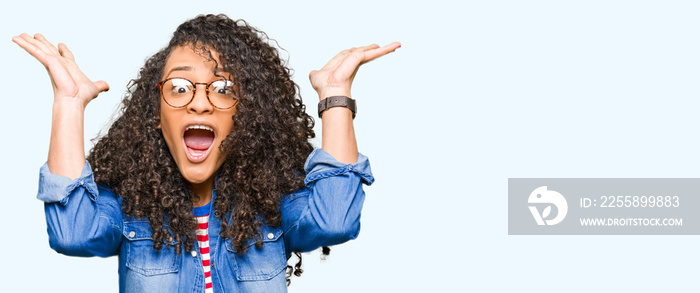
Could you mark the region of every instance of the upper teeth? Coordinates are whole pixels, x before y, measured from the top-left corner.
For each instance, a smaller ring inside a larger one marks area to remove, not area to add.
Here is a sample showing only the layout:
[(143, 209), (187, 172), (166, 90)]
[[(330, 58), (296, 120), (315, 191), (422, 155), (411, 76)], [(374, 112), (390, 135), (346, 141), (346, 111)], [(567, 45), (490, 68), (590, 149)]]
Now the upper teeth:
[(213, 129), (207, 126), (203, 125), (191, 125), (187, 127), (186, 130), (195, 129), (202, 129), (207, 130), (213, 132)]

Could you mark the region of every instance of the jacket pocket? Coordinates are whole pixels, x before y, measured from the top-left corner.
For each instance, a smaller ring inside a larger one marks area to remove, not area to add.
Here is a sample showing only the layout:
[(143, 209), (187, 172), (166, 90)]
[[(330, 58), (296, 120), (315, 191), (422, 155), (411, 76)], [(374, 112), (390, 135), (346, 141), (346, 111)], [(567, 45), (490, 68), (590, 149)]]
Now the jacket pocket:
[(164, 245), (160, 250), (155, 250), (153, 247), (152, 231), (147, 221), (124, 221), (124, 227), (123, 234), (126, 240), (123, 245), (126, 245), (125, 258), (126, 256), (125, 264), (127, 268), (144, 275), (149, 276), (172, 273), (177, 273), (179, 268), (180, 260), (181, 255), (175, 253), (174, 247), (168, 247)]
[(264, 226), (262, 230), (263, 244), (261, 249), (255, 247), (256, 239), (249, 239), (245, 245), (248, 250), (246, 253), (238, 254), (232, 245), (231, 239), (227, 239), (225, 245), (228, 252), (228, 256), (238, 281), (249, 281), (270, 280), (282, 272), (285, 268), (287, 264), (281, 227), (272, 228)]

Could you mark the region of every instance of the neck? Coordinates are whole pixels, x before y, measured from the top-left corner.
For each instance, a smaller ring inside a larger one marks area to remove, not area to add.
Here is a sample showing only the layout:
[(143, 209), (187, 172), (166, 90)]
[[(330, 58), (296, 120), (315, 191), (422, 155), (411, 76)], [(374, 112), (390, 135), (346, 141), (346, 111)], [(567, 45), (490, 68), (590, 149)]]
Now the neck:
[(214, 184), (214, 175), (212, 177), (204, 182), (196, 184), (190, 182), (192, 197), (199, 199), (193, 201), (193, 206), (198, 207), (203, 206), (207, 204), (211, 201)]

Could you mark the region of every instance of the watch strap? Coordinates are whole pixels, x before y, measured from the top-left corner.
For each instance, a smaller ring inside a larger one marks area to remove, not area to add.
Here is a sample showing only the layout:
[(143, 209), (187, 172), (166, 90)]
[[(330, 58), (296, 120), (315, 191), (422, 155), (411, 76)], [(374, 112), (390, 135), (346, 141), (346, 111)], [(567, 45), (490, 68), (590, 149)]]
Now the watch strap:
[(318, 107), (318, 115), (321, 119), (323, 112), (329, 108), (336, 107), (345, 107), (351, 110), (353, 119), (355, 118), (356, 114), (356, 104), (355, 100), (350, 98), (346, 96), (332, 96), (324, 99), (319, 102)]

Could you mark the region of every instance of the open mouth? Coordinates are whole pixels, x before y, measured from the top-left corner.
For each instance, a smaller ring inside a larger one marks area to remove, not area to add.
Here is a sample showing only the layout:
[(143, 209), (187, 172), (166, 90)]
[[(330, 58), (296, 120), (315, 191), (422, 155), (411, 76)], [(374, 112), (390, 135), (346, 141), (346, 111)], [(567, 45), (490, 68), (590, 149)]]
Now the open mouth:
[(206, 159), (212, 148), (215, 138), (215, 134), (212, 128), (204, 125), (190, 125), (184, 130), (183, 139), (186, 154), (189, 160), (193, 162), (200, 162)]

